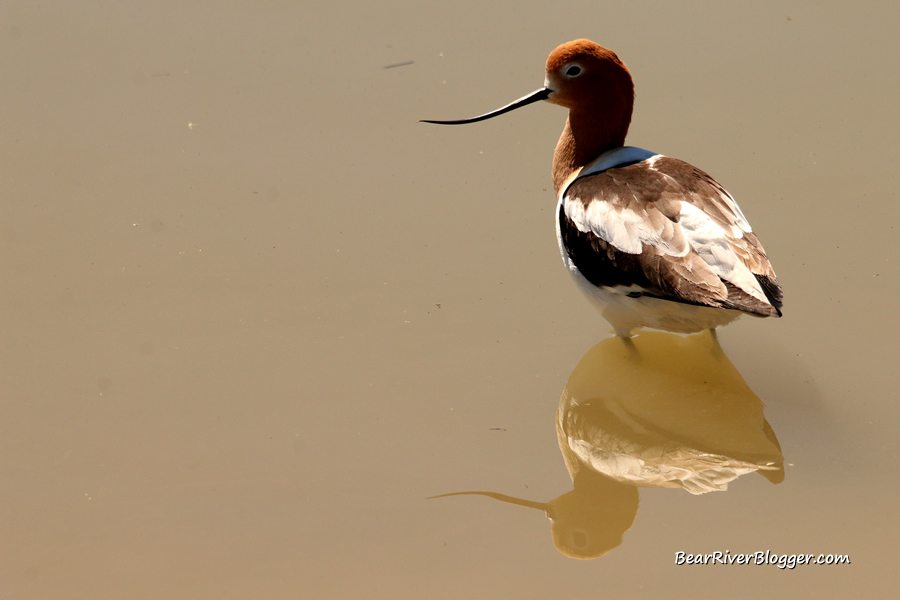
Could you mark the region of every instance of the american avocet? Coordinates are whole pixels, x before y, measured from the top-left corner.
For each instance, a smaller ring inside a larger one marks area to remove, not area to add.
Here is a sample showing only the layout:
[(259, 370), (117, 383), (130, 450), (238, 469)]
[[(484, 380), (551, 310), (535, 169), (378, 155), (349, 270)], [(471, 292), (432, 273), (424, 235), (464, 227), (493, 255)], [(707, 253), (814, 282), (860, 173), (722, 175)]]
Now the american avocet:
[(733, 197), (709, 175), (688, 163), (639, 148), (623, 146), (633, 111), (634, 85), (628, 69), (615, 53), (589, 40), (577, 40), (557, 47), (548, 57), (544, 87), (500, 109), (469, 119), (425, 123), (462, 124), (488, 119), (543, 99), (569, 109), (569, 115), (554, 155), (552, 173), (557, 197), (556, 230), (563, 261), (579, 286), (621, 337), (629, 338), (633, 329), (643, 327), (689, 334), (727, 324), (745, 313), (760, 317), (781, 316), (782, 291), (763, 248)]

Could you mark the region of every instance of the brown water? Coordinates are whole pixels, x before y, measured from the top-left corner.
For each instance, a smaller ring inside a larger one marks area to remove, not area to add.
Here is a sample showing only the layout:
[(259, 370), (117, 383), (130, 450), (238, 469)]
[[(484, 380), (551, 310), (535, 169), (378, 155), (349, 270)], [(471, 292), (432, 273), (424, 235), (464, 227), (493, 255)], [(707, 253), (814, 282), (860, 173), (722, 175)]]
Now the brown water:
[[(0, 598), (307, 598), (884, 597), (896, 589), (898, 357), (898, 162), (897, 3), (682, 3), (650, 7), (633, 3), (492, 3), (436, 6), (410, 2), (310, 6), (274, 1), (251, 3), (7, 3), (0, 9), (2, 350)], [(666, 337), (638, 337), (651, 361), (632, 363), (564, 273), (556, 245), (548, 163), (565, 116), (560, 108), (542, 104), (478, 125), (448, 129), (416, 123), (417, 119), (466, 117), (495, 108), (542, 85), (545, 56), (559, 43), (586, 36), (617, 51), (635, 75), (638, 97), (629, 143), (688, 160), (712, 174), (733, 193), (764, 242), (787, 294), (783, 320), (745, 319), (719, 332), (724, 355), (692, 339), (700, 381), (677, 379), (685, 364), (667, 360)], [(851, 565), (676, 565), (676, 553), (766, 552), (849, 555)], [(481, 496), (425, 497), (477, 490), (531, 502), (551, 515)], [(587, 540), (598, 540), (600, 559), (572, 560)], [(618, 463), (628, 465), (629, 482), (603, 475)]]

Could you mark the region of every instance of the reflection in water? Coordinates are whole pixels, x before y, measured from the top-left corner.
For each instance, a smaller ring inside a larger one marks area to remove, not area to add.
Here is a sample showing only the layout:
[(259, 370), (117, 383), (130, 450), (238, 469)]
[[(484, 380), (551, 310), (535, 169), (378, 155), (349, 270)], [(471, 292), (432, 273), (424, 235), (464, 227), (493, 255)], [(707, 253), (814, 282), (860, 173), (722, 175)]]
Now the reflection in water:
[(783, 458), (777, 438), (764, 417), (762, 405), (709, 333), (687, 336), (645, 331), (629, 343), (617, 338), (605, 339), (589, 351), (574, 369), (563, 392), (557, 414), (556, 427), (560, 448), (575, 489), (545, 504), (488, 492), (462, 492), (444, 495), (485, 495), (505, 502), (543, 510), (551, 521), (554, 546), (562, 553), (573, 558), (598, 558), (622, 543), (624, 533), (632, 526), (639, 504), (638, 487), (682, 488), (693, 494), (727, 490), (728, 483), (744, 474), (757, 472), (775, 484), (784, 479)]

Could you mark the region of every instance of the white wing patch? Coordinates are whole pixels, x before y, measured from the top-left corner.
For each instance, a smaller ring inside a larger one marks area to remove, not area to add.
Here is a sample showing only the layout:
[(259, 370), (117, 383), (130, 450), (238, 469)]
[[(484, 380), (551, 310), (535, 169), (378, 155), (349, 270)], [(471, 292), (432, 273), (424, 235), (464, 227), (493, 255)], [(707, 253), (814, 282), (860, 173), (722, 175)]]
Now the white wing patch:
[(628, 208), (618, 209), (601, 200), (591, 201), (586, 212), (581, 201), (568, 199), (565, 203), (565, 214), (581, 232), (591, 232), (612, 245), (619, 251), (631, 254), (641, 254), (643, 244), (658, 246), (661, 242), (659, 232), (651, 229), (646, 215), (641, 215)]
[(745, 264), (741, 261), (732, 248), (725, 230), (702, 211), (688, 202), (682, 202), (678, 225), (695, 251), (720, 279), (730, 282), (748, 294), (764, 303), (769, 303), (757, 279)]

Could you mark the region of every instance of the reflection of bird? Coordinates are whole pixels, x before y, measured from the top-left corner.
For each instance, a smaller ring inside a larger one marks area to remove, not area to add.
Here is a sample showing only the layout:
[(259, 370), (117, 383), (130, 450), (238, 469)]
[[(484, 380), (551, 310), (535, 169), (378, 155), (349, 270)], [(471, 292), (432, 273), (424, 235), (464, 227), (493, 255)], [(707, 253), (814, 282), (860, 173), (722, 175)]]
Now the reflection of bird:
[(479, 491), (450, 493), (432, 497), (437, 498), (462, 495), (483, 495), (511, 504), (542, 510), (550, 520), (553, 543), (559, 552), (571, 558), (591, 559), (600, 557), (622, 544), (624, 534), (633, 524), (639, 505), (638, 488), (601, 476), (582, 478), (574, 483), (574, 489), (546, 503), (531, 501), (496, 493)]
[(658, 332), (644, 332), (633, 341), (639, 355), (612, 339), (601, 341), (583, 357), (569, 378), (560, 403), (557, 426), (559, 444), (574, 481), (582, 471), (604, 475), (621, 482), (646, 487), (676, 487), (697, 494), (726, 489), (729, 482), (744, 474), (758, 472), (776, 484), (784, 479), (783, 458), (777, 438), (764, 417), (762, 404), (712, 338), (705, 336), (679, 336)]
[(709, 175), (685, 162), (642, 149), (623, 146), (633, 111), (634, 87), (630, 72), (614, 52), (587, 40), (576, 40), (556, 48), (547, 59), (545, 87), (501, 109), (468, 120), (427, 122), (453, 125), (483, 120), (543, 99), (569, 109), (569, 115), (553, 159), (553, 181), (559, 200), (556, 216), (558, 239), (564, 262), (578, 285), (622, 337), (629, 337), (633, 328), (646, 327), (690, 334), (729, 323), (744, 313), (762, 317), (781, 316), (782, 291), (763, 248), (732, 196)]
[(525, 500), (491, 492), (459, 492), (442, 496), (474, 494), (544, 511), (550, 519), (554, 546), (566, 556), (584, 559), (600, 557), (621, 544), (625, 533), (632, 525), (639, 507), (638, 487), (681, 488), (693, 494), (726, 490), (730, 481), (754, 471), (776, 484), (784, 480), (783, 458), (777, 438), (764, 417), (762, 402), (756, 397), (710, 335), (680, 336), (658, 332), (645, 332), (635, 339), (633, 348), (609, 339), (601, 341), (583, 357), (569, 377), (558, 406), (556, 428), (559, 445), (574, 489), (547, 503)]

